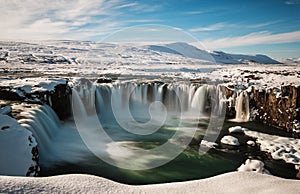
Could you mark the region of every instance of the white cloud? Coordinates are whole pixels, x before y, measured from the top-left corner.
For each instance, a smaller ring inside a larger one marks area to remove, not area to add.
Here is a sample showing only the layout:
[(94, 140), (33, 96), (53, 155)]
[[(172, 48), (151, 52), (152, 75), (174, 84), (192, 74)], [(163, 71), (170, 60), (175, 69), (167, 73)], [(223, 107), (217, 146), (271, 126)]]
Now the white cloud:
[(272, 21), (261, 23), (250, 25), (249, 25), (245, 27), (252, 28), (259, 28), (264, 27), (275, 24), (281, 22), (278, 20), (274, 21)]
[(192, 15), (196, 15), (206, 13), (205, 11), (186, 11), (188, 12), (184, 12), (184, 14)]
[(284, 33), (274, 34), (271, 33), (266, 31), (262, 31), (264, 32), (253, 33), (243, 36), (233, 37), (229, 37), (213, 40), (205, 40), (201, 41), (201, 44), (205, 46), (206, 48), (211, 49), (215, 49), (228, 48), (242, 46), (254, 45), (267, 44), (288, 43), (293, 42), (300, 42), (300, 31), (296, 31)]
[(148, 12), (157, 9), (155, 6), (151, 7), (137, 2), (129, 3), (125, 0), (42, 0), (0, 0), (0, 16), (1, 20), (0, 25), (0, 39), (54, 39), (87, 39), (94, 36), (106, 34), (126, 26), (126, 21), (120, 20), (122, 13), (123, 15), (122, 9), (128, 9), (139, 12)]
[(227, 24), (222, 22), (223, 23), (218, 23), (208, 26), (204, 27), (200, 27), (189, 29), (190, 32), (198, 32), (209, 31), (213, 31), (220, 30), (226, 26), (227, 26)]
[(291, 5), (300, 4), (300, 0), (289, 0), (284, 2), (286, 3), (284, 4)]

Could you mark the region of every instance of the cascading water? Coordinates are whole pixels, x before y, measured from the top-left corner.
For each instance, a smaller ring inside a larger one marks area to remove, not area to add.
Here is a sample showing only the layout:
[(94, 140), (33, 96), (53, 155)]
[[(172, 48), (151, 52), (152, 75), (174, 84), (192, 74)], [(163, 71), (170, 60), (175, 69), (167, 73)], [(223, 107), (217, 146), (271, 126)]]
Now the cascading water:
[[(85, 91), (86, 84), (80, 85), (77, 89), (73, 89), (76, 99), (79, 95), (82, 100), (81, 104), (88, 109), (96, 104), (96, 109), (98, 113), (103, 116), (111, 112), (110, 104), (113, 102), (113, 106), (121, 111), (129, 105), (131, 113), (140, 112), (138, 113), (145, 112), (145, 108), (148, 108), (149, 104), (155, 101), (161, 102), (168, 110), (170, 112), (192, 111), (194, 109), (200, 109), (202, 114), (205, 114), (205, 109), (207, 105), (207, 85), (199, 86), (191, 84), (165, 84), (153, 83), (147, 84), (125, 83), (118, 83), (114, 84), (107, 84), (99, 85), (95, 88), (89, 89)], [(81, 102), (75, 102), (79, 104)]]
[[(220, 100), (220, 97), (216, 97), (219, 93), (217, 87), (213, 87), (206, 85), (189, 84), (181, 83), (177, 84), (155, 83), (125, 83), (103, 84), (95, 85), (88, 81), (84, 81), (77, 84), (72, 90), (73, 113), (76, 113), (86, 120), (86, 126), (87, 130), (94, 123), (90, 123), (89, 117), (95, 116), (112, 138), (122, 144), (132, 141), (153, 141), (166, 142), (178, 129), (184, 138), (188, 137), (192, 138), (194, 134), (192, 131), (198, 128), (198, 123), (199, 117), (208, 118), (213, 109), (218, 110), (218, 103), (213, 103)], [(21, 119), (20, 123), (31, 131), (37, 140), (40, 153), (40, 164), (46, 166), (50, 166), (55, 162), (77, 162), (83, 160), (91, 155), (87, 146), (83, 143), (82, 138), (78, 133), (78, 124), (73, 122), (62, 124), (53, 110), (49, 106), (45, 105), (37, 109), (33, 109), (27, 113), (25, 119)], [(115, 160), (119, 162), (124, 162), (125, 158), (132, 153), (117, 150), (104, 138), (108, 134), (102, 133), (99, 139), (97, 135), (98, 128), (86, 131), (94, 142), (102, 141), (104, 142), (101, 146), (96, 148), (98, 152), (106, 152), (107, 157), (113, 157), (118, 156)], [(180, 117), (184, 115), (186, 126), (180, 125)], [(121, 153), (125, 156), (118, 161)], [(210, 96), (214, 96), (214, 100), (208, 100)], [(181, 141), (179, 137), (174, 141)], [(147, 157), (139, 159), (145, 161)], [(155, 160), (155, 154), (151, 157)], [(154, 132), (158, 134), (151, 136)], [(144, 137), (149, 134), (151, 137)]]
[[(199, 119), (209, 119), (210, 116), (214, 121), (224, 112), (219, 110), (224, 108), (223, 103), (222, 94), (219, 87), (214, 86), (180, 83), (141, 83), (119, 82), (111, 84), (103, 84), (95, 85), (84, 78), (76, 84), (72, 91), (73, 96), (72, 101), (74, 120), (76, 124), (78, 131), (87, 147), (98, 157), (110, 164), (112, 163), (122, 168), (138, 170), (157, 167), (157, 165), (162, 165), (178, 155), (188, 146), (198, 129), (198, 125)], [(128, 141), (142, 141), (143, 139), (149, 141), (150, 139), (162, 141), (161, 149), (167, 149), (158, 153), (156, 148), (146, 151), (137, 147), (133, 149), (127, 148)], [(103, 142), (96, 145), (92, 143), (96, 137)], [(140, 163), (131, 160), (134, 155), (139, 157)], [(216, 125), (209, 125), (210, 128), (219, 129)], [(161, 154), (166, 155), (159, 159), (154, 159)], [(148, 161), (146, 167), (144, 160), (149, 160), (149, 156), (153, 161)], [(99, 154), (99, 147), (106, 151)], [(209, 135), (218, 134), (215, 131)], [(94, 112), (89, 108), (94, 107)], [(131, 162), (135, 162), (134, 168)], [(146, 135), (153, 136), (147, 138)]]
[(45, 105), (41, 107), (42, 108), (32, 110), (28, 112), (27, 117), (28, 118), (19, 120), (20, 124), (30, 130), (33, 134), (33, 135), (37, 140), (40, 151), (41, 152), (45, 153), (50, 152), (53, 140), (61, 127), (61, 124), (56, 114), (52, 109), (52, 108), (46, 105)]
[(235, 108), (236, 112), (236, 120), (238, 121), (242, 121), (244, 122), (249, 121), (250, 116), (249, 105), (249, 97), (247, 91), (242, 91), (238, 96), (236, 100), (236, 104)]

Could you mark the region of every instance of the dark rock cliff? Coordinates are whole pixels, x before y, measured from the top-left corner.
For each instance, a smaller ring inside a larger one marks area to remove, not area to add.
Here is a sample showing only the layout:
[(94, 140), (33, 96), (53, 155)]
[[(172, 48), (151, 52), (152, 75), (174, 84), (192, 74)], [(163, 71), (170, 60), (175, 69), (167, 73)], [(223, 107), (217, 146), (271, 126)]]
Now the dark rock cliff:
[[(256, 110), (255, 116), (253, 119), (275, 127), (281, 128), (289, 132), (299, 131), (300, 111), (300, 87), (293, 85), (286, 85), (279, 88), (257, 88), (252, 86), (251, 90), (247, 90), (250, 97), (249, 105), (251, 110)], [(235, 86), (229, 86), (222, 86), (221, 88), (227, 99), (227, 103), (226, 118), (235, 118), (236, 111), (235, 110), (235, 100), (237, 96), (236, 90)]]
[(285, 85), (287, 86), (282, 86), (279, 93), (277, 88), (273, 88), (264, 90), (255, 89), (253, 86), (253, 102), (249, 105), (255, 107), (258, 111), (258, 115), (256, 119), (260, 120), (269, 125), (270, 125), (285, 129), (288, 131), (293, 131), (297, 130), (297, 124), (300, 119), (300, 114), (299, 110), (300, 106), (300, 88), (296, 86), (290, 85)]
[(15, 101), (32, 103), (37, 104), (43, 104), (45, 103), (52, 107), (55, 112), (56, 112), (60, 119), (64, 119), (70, 116), (71, 116), (71, 93), (72, 91), (70, 87), (67, 82), (63, 84), (57, 84), (54, 89), (53, 91), (37, 91), (30, 93), (23, 92), (21, 88), (16, 88), (5, 86), (0, 86), (0, 100), (4, 100)]

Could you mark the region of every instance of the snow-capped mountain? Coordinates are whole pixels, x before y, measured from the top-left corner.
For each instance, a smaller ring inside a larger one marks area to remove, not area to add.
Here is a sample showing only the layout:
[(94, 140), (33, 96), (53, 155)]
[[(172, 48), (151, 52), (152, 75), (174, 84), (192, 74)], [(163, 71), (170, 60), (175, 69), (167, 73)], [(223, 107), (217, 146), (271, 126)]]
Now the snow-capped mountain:
[(151, 44), (147, 45), (133, 44), (114, 44), (72, 41), (45, 41), (43, 42), (28, 43), (22, 42), (0, 42), (0, 62), (5, 61), (9, 63), (13, 62), (29, 64), (33, 63), (38, 64), (66, 64), (77, 63), (80, 58), (92, 57), (93, 58), (101, 58), (102, 61), (106, 61), (122, 63), (128, 63), (128, 61), (136, 63), (143, 62), (148, 64), (152, 64), (156, 62), (171, 63), (182, 63), (183, 60), (195, 60), (199, 63), (222, 64), (246, 64), (251, 62), (255, 63), (270, 64), (278, 64), (279, 62), (265, 55), (253, 55), (231, 54), (220, 51), (211, 51), (203, 50), (189, 44), (181, 42), (166, 44)]
[(300, 64), (300, 58), (288, 58), (284, 59), (279, 59), (280, 62), (287, 64), (296, 64), (294, 65)]
[(201, 60), (215, 62), (218, 64), (242, 64), (252, 62), (256, 63), (271, 64), (277, 64), (281, 63), (265, 55), (251, 55), (235, 54), (231, 54), (220, 51), (208, 51), (200, 49), (194, 46), (190, 45), (186, 43), (178, 42), (179, 43), (174, 43), (162, 45), (150, 45), (147, 49), (163, 52), (182, 55), (189, 58), (199, 59)]

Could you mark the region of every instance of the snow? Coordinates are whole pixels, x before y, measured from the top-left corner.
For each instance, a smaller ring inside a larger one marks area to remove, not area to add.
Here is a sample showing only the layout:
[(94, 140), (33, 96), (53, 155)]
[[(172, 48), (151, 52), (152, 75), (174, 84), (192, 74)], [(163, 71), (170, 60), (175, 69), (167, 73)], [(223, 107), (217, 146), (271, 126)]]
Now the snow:
[(239, 146), (240, 144), (237, 138), (233, 137), (234, 136), (226, 135), (228, 136), (224, 136), (221, 140), (221, 143), (234, 146)]
[[(66, 77), (82, 75), (88, 78), (93, 77), (117, 75), (117, 77), (132, 77), (132, 75), (152, 78), (178, 80), (182, 79), (187, 80), (200, 79), (205, 80), (209, 78), (212, 80), (230, 80), (235, 84), (235, 89), (240, 85), (247, 88), (253, 84), (258, 87), (280, 86), (283, 84), (296, 84), (300, 83), (300, 76), (297, 76), (300, 66), (285, 64), (259, 64), (262, 63), (276, 63), (267, 57), (260, 55), (255, 56), (230, 54), (218, 51), (206, 51), (185, 43), (175, 43), (155, 45), (127, 44), (115, 44), (73, 41), (47, 41), (30, 43), (18, 42), (0, 41), (0, 43), (3, 53), (9, 53), (4, 55), (5, 60), (0, 61), (1, 65), (0, 72), (0, 85), (6, 80), (9, 85), (19, 84), (21, 88), (16, 90), (19, 95), (36, 90), (52, 90), (53, 87), (46, 82), (46, 86), (37, 81), (38, 88), (32, 88), (30, 83), (26, 84), (20, 76), (6, 76), (6, 72), (13, 72), (22, 76), (26, 73), (37, 75), (33, 80), (43, 76)], [(255, 75), (255, 79), (244, 78), (250, 75)], [(26, 60), (29, 58), (33, 60)]]
[(255, 142), (251, 140), (248, 140), (247, 143), (247, 145), (254, 146), (255, 146)]
[(206, 140), (201, 140), (200, 146), (205, 146), (209, 148), (216, 148), (214, 147), (218, 146), (218, 144), (214, 142), (210, 142)]
[(0, 84), (1, 86), (13, 88), (13, 90), (17, 90), (23, 94), (28, 94), (36, 92), (50, 91), (54, 91), (55, 87), (56, 86), (60, 84), (65, 84), (68, 82), (64, 79), (50, 78), (38, 78), (34, 77), (36, 78), (26, 78), (10, 79), (4, 78), (0, 79)]
[(262, 161), (253, 159), (247, 159), (244, 164), (243, 164), (237, 169), (238, 171), (247, 172), (252, 172), (266, 174), (270, 174), (270, 172), (266, 169), (264, 167), (264, 163)]
[[(162, 45), (118, 45), (103, 43), (68, 41), (50, 41), (30, 43), (14, 42), (5, 42), (0, 42), (2, 51), (1, 57), (5, 59), (0, 61), (0, 86), (6, 86), (22, 97), (29, 93), (40, 91), (53, 91), (57, 84), (66, 84), (66, 80), (59, 77), (82, 74), (96, 77), (117, 74), (125, 75), (152, 76), (159, 79), (165, 79), (169, 77), (173, 80), (193, 80), (210, 78), (214, 80), (226, 79), (231, 81), (235, 91), (246, 89), (250, 92), (251, 86), (258, 88), (279, 87), (283, 84), (295, 84), (299, 85), (300, 81), (298, 59), (292, 59), (283, 65), (264, 55), (246, 55), (230, 54), (219, 51), (206, 51), (184, 43), (174, 43)], [(81, 192), (114, 193), (146, 192), (151, 193), (187, 192), (216, 193), (255, 193), (259, 190), (263, 193), (300, 193), (299, 182), (280, 178), (252, 173), (234, 172), (207, 179), (178, 183), (174, 183), (143, 186), (130, 186), (117, 183), (98, 177), (86, 175), (69, 175), (36, 179), (12, 177), (0, 177), (0, 192), (18, 191), (43, 192), (59, 192), (63, 191), (77, 193)], [(5, 129), (0, 131), (0, 147), (11, 147), (10, 152), (4, 149), (0, 150), (0, 168), (1, 175), (12, 166), (17, 166), (11, 174), (22, 175), (27, 172), (29, 166), (33, 164), (30, 148), (36, 144), (35, 140), (29, 147), (27, 138), (32, 135), (24, 128), (19, 126), (14, 119), (2, 114), (9, 112), (9, 108), (0, 109), (0, 126)], [(243, 133), (256, 139), (262, 150), (270, 153), (274, 159), (281, 159), (299, 166), (300, 140), (269, 135), (247, 130), (239, 126), (228, 129), (230, 133)], [(230, 136), (222, 137), (221, 143), (232, 145), (240, 145), (237, 138)], [(251, 160), (245, 163), (242, 169), (261, 168), (262, 164)], [(214, 147), (218, 145), (204, 140), (200, 144), (209, 147)], [(17, 75), (22, 76), (27, 73), (32, 74), (36, 72), (37, 76), (30, 78), (23, 78)], [(10, 158), (19, 156), (24, 159), (18, 159), (14, 160)], [(248, 141), (248, 145), (255, 145), (254, 141)], [(246, 78), (254, 74), (256, 79)], [(43, 78), (39, 76), (56, 77), (58, 78)], [(5, 72), (14, 72), (7, 76)], [(280, 90), (275, 96), (281, 96)], [(299, 122), (295, 122), (295, 126), (300, 126)], [(215, 60), (215, 64), (211, 62)]]
[[(35, 166), (36, 164), (32, 159), (32, 148), (38, 145), (37, 144), (30, 131), (19, 125), (16, 120), (6, 115), (0, 114), (0, 154), (1, 158), (0, 163), (0, 174), (5, 175), (21, 176), (25, 176), (30, 166)], [(30, 142), (29, 137), (31, 140)]]
[(298, 170), (298, 166), (300, 165), (300, 139), (291, 138), (287, 137), (284, 137), (257, 132), (255, 131), (248, 130), (244, 131), (246, 135), (255, 138), (257, 138), (256, 142), (260, 145), (260, 149), (263, 151), (270, 153), (273, 159), (277, 160), (281, 159), (287, 162), (288, 163), (294, 164), (296, 169)]
[(0, 116), (2, 114), (3, 115), (7, 115), (11, 113), (12, 109), (12, 107), (10, 106), (7, 106), (0, 108)]
[(265, 194), (284, 193), (295, 194), (300, 192), (299, 181), (280, 178), (259, 173), (239, 172), (232, 172), (205, 179), (183, 182), (150, 185), (134, 186), (122, 184), (103, 178), (90, 175), (72, 174), (74, 175), (63, 175), (51, 177), (36, 178), (20, 177), (12, 177), (0, 176), (0, 191), (4, 193), (16, 192), (27, 193), (104, 193), (102, 194), (111, 193), (147, 193), (152, 194), (183, 193), (221, 193), (225, 194), (240, 193), (256, 194), (257, 193)]
[(278, 64), (279, 62), (265, 55), (249, 55), (235, 54), (231, 54), (225, 53), (221, 51), (214, 51), (210, 53), (212, 54), (212, 55), (215, 59), (217, 63), (234, 64), (239, 64), (253, 62), (264, 64)]
[(229, 133), (244, 133), (244, 130), (246, 130), (246, 128), (242, 128), (241, 126), (233, 126), (235, 127), (231, 127), (228, 129)]

